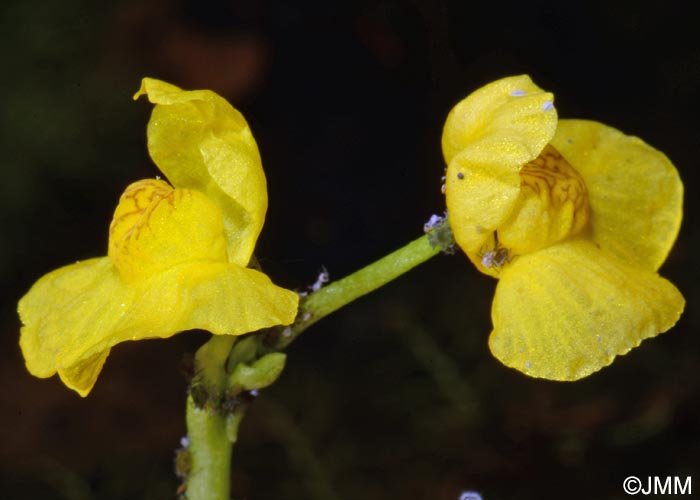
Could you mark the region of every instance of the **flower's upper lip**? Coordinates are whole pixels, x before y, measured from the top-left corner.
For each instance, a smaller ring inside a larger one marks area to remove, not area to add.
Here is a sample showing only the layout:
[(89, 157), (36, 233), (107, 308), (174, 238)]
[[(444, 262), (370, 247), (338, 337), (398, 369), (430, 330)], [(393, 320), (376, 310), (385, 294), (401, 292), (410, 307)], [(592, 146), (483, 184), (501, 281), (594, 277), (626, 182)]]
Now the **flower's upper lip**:
[(264, 222), (267, 205), (266, 181), (257, 145), (245, 118), (222, 97), (209, 90), (186, 91), (167, 83), (149, 78), (144, 78), (140, 89), (134, 97), (146, 95), (151, 103), (156, 104), (148, 128), (148, 148), (153, 161), (175, 187), (193, 189), (203, 192), (221, 208), (225, 221), (228, 257), (230, 262), (247, 265), (252, 255), (256, 241)]
[(520, 191), (520, 180), (516, 174), (523, 164), (537, 156), (546, 143), (552, 143), (583, 177), (588, 188), (592, 213), (592, 237), (599, 245), (625, 260), (655, 270), (663, 263), (678, 233), (682, 216), (683, 187), (671, 162), (661, 153), (638, 139), (596, 122), (581, 120), (557, 120), (554, 110), (550, 113), (545, 110), (551, 107), (552, 96), (535, 86), (526, 75), (502, 79), (479, 89), (457, 105), (448, 115), (443, 134), (443, 149), (448, 165), (446, 176), (446, 202), (456, 240), (478, 267), (480, 259), (476, 256), (484, 244), (510, 215)]
[(556, 133), (557, 113), (553, 106), (553, 95), (540, 89), (525, 75), (502, 79), (479, 89), (455, 106), (448, 116), (443, 130), (442, 147), (448, 165), (446, 177), (446, 200), (456, 241), (469, 255), (476, 255), (493, 233), (511, 214), (520, 192), (519, 170), (527, 163), (536, 158)]

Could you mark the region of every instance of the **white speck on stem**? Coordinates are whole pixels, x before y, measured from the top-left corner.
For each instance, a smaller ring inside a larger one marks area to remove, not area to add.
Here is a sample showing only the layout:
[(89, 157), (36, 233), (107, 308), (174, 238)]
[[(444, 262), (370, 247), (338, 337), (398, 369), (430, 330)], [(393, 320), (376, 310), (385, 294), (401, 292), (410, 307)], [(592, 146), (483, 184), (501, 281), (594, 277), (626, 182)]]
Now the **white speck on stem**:
[(521, 97), (526, 95), (526, 93), (524, 90), (520, 89), (516, 89), (512, 91), (511, 91), (510, 95), (514, 97)]
[(552, 101), (545, 101), (542, 106), (542, 109), (545, 111), (550, 111), (554, 109), (554, 106)]

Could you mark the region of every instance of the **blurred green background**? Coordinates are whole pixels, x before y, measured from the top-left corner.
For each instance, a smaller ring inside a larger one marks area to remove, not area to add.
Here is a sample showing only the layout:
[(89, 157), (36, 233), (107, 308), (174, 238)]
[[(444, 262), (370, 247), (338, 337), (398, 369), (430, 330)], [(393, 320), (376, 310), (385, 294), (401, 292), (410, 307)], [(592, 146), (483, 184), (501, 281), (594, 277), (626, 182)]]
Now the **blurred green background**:
[(696, 17), (685, 1), (501, 2), (430, 1), (300, 2), (6, 0), (0, 8), (2, 156), (0, 270), (3, 285), (0, 323), (0, 499), (174, 499), (173, 453), (185, 431), (183, 358), (207, 338), (202, 332), (189, 332), (169, 340), (119, 345), (112, 353), (93, 393), (83, 400), (54, 379), (34, 379), (25, 371), (18, 345), (17, 299), (45, 272), (79, 259), (105, 254), (108, 224), (119, 194), (130, 181), (158, 175), (144, 148), (149, 105), (131, 100), (143, 75), (158, 77), (187, 88), (211, 88), (228, 98), (248, 119), (259, 144), (268, 179), (271, 207), (256, 253), (266, 271), (281, 285), (302, 290), (325, 265), (335, 280), (418, 236), (429, 215), (442, 212), (440, 133), (446, 113), (461, 98), (484, 83), (506, 75), (529, 73), (539, 85), (556, 93), (559, 116), (595, 119), (645, 139), (673, 159), (686, 185), (686, 211), (681, 236), (662, 270), (686, 295), (687, 309), (678, 326), (581, 382), (566, 384), (530, 379), (497, 363), (486, 348), (494, 281), (477, 273), (463, 256), (441, 256), (313, 327), (292, 346), (283, 378), (261, 394), (244, 421), (234, 455), (235, 499), (456, 499), (465, 488), (480, 491), (485, 500), (626, 498), (621, 486), (625, 476), (691, 476), (700, 488), (700, 419), (698, 363), (698, 185), (700, 50)]

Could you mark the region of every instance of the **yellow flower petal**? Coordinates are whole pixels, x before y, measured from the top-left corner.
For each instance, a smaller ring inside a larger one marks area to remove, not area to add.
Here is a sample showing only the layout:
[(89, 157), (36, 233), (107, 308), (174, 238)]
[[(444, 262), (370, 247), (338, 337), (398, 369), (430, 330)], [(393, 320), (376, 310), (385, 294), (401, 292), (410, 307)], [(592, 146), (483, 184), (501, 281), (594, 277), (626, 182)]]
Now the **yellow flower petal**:
[(615, 129), (596, 122), (580, 120), (561, 120), (552, 143), (584, 178), (588, 188), (592, 214), (592, 239), (604, 249), (613, 253), (625, 261), (652, 270), (657, 270), (666, 258), (678, 234), (682, 217), (683, 185), (675, 168), (665, 155), (636, 137), (628, 136)]
[(499, 243), (515, 255), (521, 255), (535, 251), (576, 235), (588, 227), (590, 213), (587, 190), (584, 181), (580, 175), (555, 148), (548, 144), (537, 158), (523, 167), (520, 171), (521, 190), (519, 199), (515, 205), (511, 217), (497, 228)]
[(526, 74), (501, 79), (483, 86), (458, 103), (449, 113), (443, 130), (442, 148), (446, 163), (449, 165), (454, 157), (473, 144), (490, 137), (504, 140), (507, 143), (516, 144), (526, 152), (518, 167), (535, 158), (553, 136), (556, 128), (557, 114), (553, 106), (553, 94), (543, 91)]
[(247, 265), (262, 227), (267, 207), (266, 182), (257, 146), (247, 123), (242, 115), (220, 96), (208, 90), (184, 91), (170, 84), (154, 79), (144, 78), (140, 89), (134, 97), (147, 95), (150, 102), (156, 103), (148, 128), (148, 146), (151, 157), (172, 184), (179, 188), (188, 188), (202, 191), (221, 207), (225, 220), (229, 261), (242, 265)]
[(518, 173), (525, 164), (536, 158), (553, 136), (556, 128), (557, 115), (553, 105), (553, 96), (535, 86), (527, 75), (502, 79), (487, 85), (476, 91), (455, 106), (448, 116), (443, 132), (442, 149), (448, 166), (446, 176), (446, 203), (456, 241), (468, 253), (476, 253), (491, 236), (493, 231), (509, 217), (520, 192), (520, 179)]
[(107, 349), (99, 352), (85, 359), (79, 359), (76, 363), (65, 368), (58, 368), (57, 371), (60, 378), (67, 387), (74, 390), (79, 393), (81, 397), (86, 397), (93, 388), (105, 362), (111, 350)]
[(685, 303), (680, 293), (670, 282), (649, 271), (630, 266), (599, 249), (592, 241), (578, 240), (558, 244), (518, 258), (502, 271), (495, 295), (492, 312), (494, 328), (489, 340), (490, 351), (504, 364), (534, 377), (566, 381), (577, 380), (610, 364), (617, 355), (625, 354), (646, 339), (668, 330), (677, 322)]
[(111, 222), (108, 254), (126, 280), (133, 281), (162, 271), (180, 263), (192, 261), (226, 262), (226, 245), (223, 218), (220, 209), (202, 193), (189, 189), (174, 189), (163, 181), (150, 179), (132, 183), (122, 195)]
[(67, 386), (85, 396), (94, 383), (109, 348), (109, 337), (133, 301), (133, 294), (124, 287), (117, 271), (108, 257), (88, 260), (60, 268), (42, 277), (19, 302), (18, 311), (23, 325), (21, 329), (20, 344), (28, 371), (38, 377), (50, 377), (58, 371)]
[(446, 203), (452, 229), (457, 243), (467, 254), (476, 254), (492, 235), (494, 230), (507, 220), (520, 193), (520, 181), (518, 170), (513, 168), (521, 157), (518, 153), (511, 154), (507, 151), (499, 151), (502, 143), (483, 140), (455, 158), (447, 169), (446, 188)]
[(28, 370), (35, 376), (48, 377), (58, 372), (65, 384), (85, 397), (94, 384), (110, 348), (122, 341), (169, 337), (181, 331), (199, 328), (218, 334), (239, 335), (271, 326), (293, 322), (298, 307), (298, 294), (275, 285), (262, 273), (233, 264), (205, 262), (184, 263), (134, 283), (124, 283), (109, 258), (97, 258), (61, 268), (42, 277), (20, 301), (18, 310), (23, 324), (20, 342)]
[(127, 315), (115, 329), (113, 336), (116, 342), (156, 337), (165, 338), (183, 330), (204, 329), (216, 334), (238, 335), (280, 324), (289, 324), (294, 320), (298, 299), (297, 293), (276, 286), (263, 273), (231, 264), (221, 263), (198, 262), (182, 264), (136, 284), (134, 301)]
[(277, 325), (288, 325), (294, 321), (297, 311), (299, 297), (297, 293), (280, 287), (272, 283), (266, 275), (258, 271), (230, 264), (198, 263), (185, 268), (171, 276), (163, 278), (162, 287), (169, 287), (168, 279), (175, 283), (183, 283), (190, 292), (181, 305), (187, 316), (180, 329), (203, 329), (216, 334), (227, 334), (238, 335)]

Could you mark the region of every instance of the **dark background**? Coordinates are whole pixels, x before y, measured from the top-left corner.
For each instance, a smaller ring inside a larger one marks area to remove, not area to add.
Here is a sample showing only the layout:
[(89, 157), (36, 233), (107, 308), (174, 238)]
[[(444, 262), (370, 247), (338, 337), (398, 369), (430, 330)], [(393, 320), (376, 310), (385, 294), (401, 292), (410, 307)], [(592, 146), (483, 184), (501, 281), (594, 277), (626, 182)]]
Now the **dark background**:
[(167, 340), (122, 344), (113, 350), (93, 394), (83, 400), (57, 381), (32, 378), (24, 368), (18, 345), (17, 299), (45, 272), (74, 261), (106, 253), (107, 229), (117, 198), (129, 182), (159, 173), (147, 156), (144, 133), (151, 106), (130, 100), (143, 75), (158, 77), (187, 88), (210, 88), (222, 94), (245, 114), (258, 141), (268, 179), (271, 206), (256, 252), (266, 270), (280, 285), (303, 290), (324, 266), (338, 279), (420, 235), (423, 221), (442, 211), (440, 133), (446, 114), (457, 101), (483, 84), (506, 75), (529, 73), (540, 86), (555, 93), (559, 116), (595, 119), (643, 138), (673, 159), (686, 185), (685, 221), (678, 240), (661, 272), (679, 286), (689, 304), (674, 330), (646, 343), (604, 370), (576, 384), (533, 380), (498, 364), (487, 349), (494, 281), (477, 273), (463, 256), (439, 257), (314, 326), (292, 346), (284, 376), (255, 402), (243, 424), (234, 455), (234, 497), (238, 499), (457, 499), (463, 489), (477, 489), (486, 499), (625, 499), (621, 481), (628, 476), (692, 476), (700, 489), (700, 419), (698, 363), (698, 186), (700, 46), (690, 2), (469, 2), (463, 1), (295, 2), (11, 0), (0, 6), (1, 95), (0, 270), (3, 292), (0, 323), (0, 499), (174, 499), (173, 453), (183, 435), (186, 382), (180, 361), (207, 338), (194, 331)]

